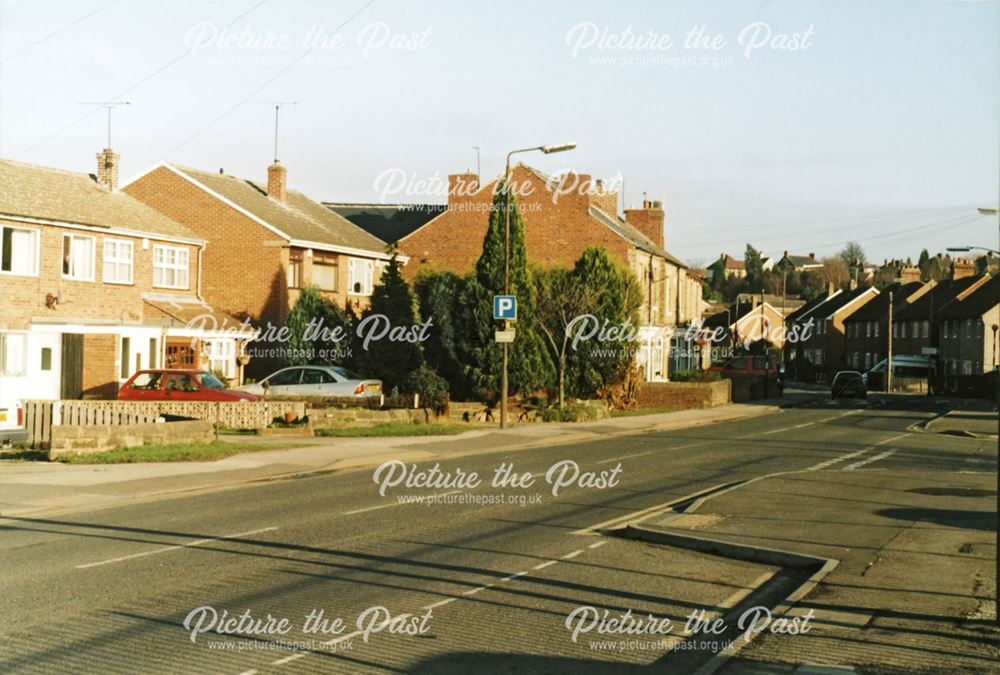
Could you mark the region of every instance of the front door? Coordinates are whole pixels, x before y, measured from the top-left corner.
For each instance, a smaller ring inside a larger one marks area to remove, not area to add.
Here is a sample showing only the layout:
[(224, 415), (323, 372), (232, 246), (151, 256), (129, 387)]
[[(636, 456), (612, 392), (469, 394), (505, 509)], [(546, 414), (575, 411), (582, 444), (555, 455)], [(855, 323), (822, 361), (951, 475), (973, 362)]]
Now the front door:
[(61, 355), (60, 399), (82, 399), (83, 387), (83, 334), (62, 334)]

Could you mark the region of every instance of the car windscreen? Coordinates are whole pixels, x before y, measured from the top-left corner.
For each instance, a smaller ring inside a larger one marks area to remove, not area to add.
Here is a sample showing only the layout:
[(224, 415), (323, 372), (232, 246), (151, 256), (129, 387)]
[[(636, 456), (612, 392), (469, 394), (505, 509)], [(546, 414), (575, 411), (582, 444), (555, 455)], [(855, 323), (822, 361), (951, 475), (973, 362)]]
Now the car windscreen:
[(130, 389), (145, 390), (159, 390), (162, 377), (162, 373), (138, 373), (130, 385)]
[(209, 389), (225, 389), (226, 385), (213, 374), (207, 372), (201, 374), (199, 379), (202, 386)]

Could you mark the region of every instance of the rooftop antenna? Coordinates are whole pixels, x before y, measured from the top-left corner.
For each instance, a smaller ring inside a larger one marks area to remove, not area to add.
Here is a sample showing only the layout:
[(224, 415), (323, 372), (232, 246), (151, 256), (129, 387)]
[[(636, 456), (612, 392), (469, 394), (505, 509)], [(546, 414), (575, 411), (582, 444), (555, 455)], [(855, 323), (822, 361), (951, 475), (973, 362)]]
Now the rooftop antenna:
[(480, 161), (480, 146), (471, 146), (476, 151), (477, 161), (477, 178), (481, 178)]
[(273, 106), (274, 110), (274, 163), (278, 163), (278, 141), (279, 119), (279, 115), (281, 107), (286, 106), (294, 106), (300, 103), (297, 101), (264, 101), (268, 105)]
[(103, 101), (99, 102), (79, 102), (80, 105), (87, 105), (104, 107), (107, 112), (107, 148), (111, 149), (112, 112), (116, 107), (132, 105), (130, 101)]

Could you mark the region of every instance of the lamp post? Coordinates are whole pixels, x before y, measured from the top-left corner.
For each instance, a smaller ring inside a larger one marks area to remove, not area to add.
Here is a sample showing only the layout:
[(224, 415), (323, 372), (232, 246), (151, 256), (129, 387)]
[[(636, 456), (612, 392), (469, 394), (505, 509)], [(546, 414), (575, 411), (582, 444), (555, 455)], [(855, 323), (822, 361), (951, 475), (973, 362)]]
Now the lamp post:
[[(511, 157), (516, 154), (537, 151), (548, 154), (572, 150), (576, 147), (576, 142), (560, 144), (530, 147), (511, 151), (507, 155), (504, 179), (504, 295), (509, 295), (510, 229), (510, 171)], [(503, 341), (502, 346), (501, 406), (500, 428), (505, 429), (508, 425), (508, 377), (509, 343)], [(504, 329), (509, 329), (509, 321), (505, 321)]]

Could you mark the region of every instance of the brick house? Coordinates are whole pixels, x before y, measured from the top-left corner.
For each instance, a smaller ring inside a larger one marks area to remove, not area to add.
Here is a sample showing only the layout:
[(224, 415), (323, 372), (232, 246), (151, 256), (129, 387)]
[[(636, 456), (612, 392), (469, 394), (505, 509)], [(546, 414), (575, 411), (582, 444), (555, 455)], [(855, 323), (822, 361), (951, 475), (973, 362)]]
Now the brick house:
[(1000, 342), (997, 335), (1000, 330), (1000, 277), (980, 277), (981, 283), (971, 285), (959, 294), (954, 301), (938, 313), (936, 322), (939, 348), (939, 360), (942, 375), (978, 375), (996, 370), (1000, 361)]
[[(667, 378), (671, 336), (675, 327), (698, 319), (702, 310), (701, 283), (687, 273), (688, 266), (664, 249), (664, 212), (660, 201), (644, 201), (642, 208), (626, 209), (624, 220), (617, 216), (617, 193), (587, 175), (568, 174), (556, 179), (521, 163), (512, 168), (512, 185), (517, 195), (519, 212), (525, 224), (526, 251), (530, 262), (542, 266), (572, 266), (588, 246), (600, 246), (637, 276), (643, 290), (637, 359), (646, 380), (663, 380)], [(448, 209), (398, 241), (401, 250), (410, 256), (411, 262), (403, 272), (412, 280), (421, 269), (470, 273), (481, 252), (488, 225), (497, 179), (482, 187), (475, 173), (449, 175)]]
[[(286, 168), (277, 162), (269, 166), (266, 185), (218, 172), (208, 172), (164, 163), (151, 168), (124, 186), (123, 191), (182, 224), (211, 243), (204, 252), (204, 295), (209, 302), (266, 330), (266, 323), (282, 325), (304, 288), (316, 286), (324, 297), (342, 308), (349, 305), (358, 311), (368, 306), (373, 289), (390, 257), (387, 244), (318, 202), (286, 186)], [(254, 374), (275, 365), (276, 361), (255, 362), (252, 366)]]
[(807, 255), (800, 255), (790, 254), (788, 251), (784, 251), (783, 256), (776, 264), (776, 268), (781, 269), (787, 269), (796, 272), (806, 271), (812, 269), (820, 269), (825, 265), (817, 259), (815, 253), (811, 252)]
[(897, 281), (880, 291), (878, 295), (844, 320), (845, 332), (845, 368), (865, 372), (887, 356), (888, 350), (888, 337), (887, 332), (890, 298), (894, 316), (899, 315), (907, 307), (933, 288), (934, 282), (920, 282), (919, 270), (915, 268), (905, 268)]
[(796, 318), (795, 325), (802, 325), (802, 321), (812, 321), (812, 331), (799, 331), (806, 338), (796, 343), (796, 354), (811, 364), (813, 373), (819, 381), (828, 381), (836, 371), (847, 368), (845, 329), (845, 320), (878, 296), (878, 291), (873, 287), (845, 290), (830, 290), (823, 301), (813, 306), (811, 310)]
[(106, 149), (100, 153), (97, 176), (8, 161), (0, 161), (0, 285), (4, 307), (0, 325), (0, 408), (9, 409), (19, 401), (35, 399), (114, 398), (120, 384), (138, 369), (171, 366), (215, 369), (238, 380), (238, 359), (243, 343), (252, 336), (236, 320), (208, 304), (200, 295), (204, 238), (117, 189), (118, 155)]
[(725, 309), (709, 316), (702, 322), (700, 334), (704, 340), (711, 336), (714, 341), (711, 343), (710, 361), (716, 363), (724, 360), (740, 347), (747, 347), (763, 340), (775, 348), (782, 349), (785, 343), (784, 320), (781, 312), (767, 301), (761, 301), (759, 295), (750, 295), (746, 301), (737, 301)]

